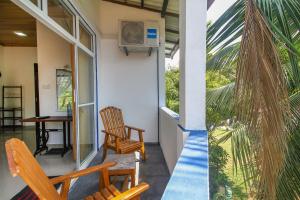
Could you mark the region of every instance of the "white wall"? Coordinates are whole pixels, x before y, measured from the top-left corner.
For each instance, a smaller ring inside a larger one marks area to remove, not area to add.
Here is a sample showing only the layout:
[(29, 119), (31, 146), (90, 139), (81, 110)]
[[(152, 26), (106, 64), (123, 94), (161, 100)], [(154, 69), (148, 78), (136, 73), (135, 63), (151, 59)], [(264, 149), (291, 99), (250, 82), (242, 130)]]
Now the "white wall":
[[(1, 81), (1, 85), (23, 85), (23, 117), (26, 118), (31, 117), (35, 115), (34, 94), (34, 65), (37, 61), (37, 51), (36, 47), (2, 47), (2, 59), (0, 55), (0, 67), (0, 71), (2, 74)], [(26, 123), (23, 125), (33, 125), (30, 123)], [(2, 98), (1, 101), (1, 106), (2, 104)], [(1, 49), (0, 52), (1, 55)], [(2, 88), (1, 91), (2, 94)]]
[[(100, 69), (98, 69), (99, 93), (99, 102), (100, 108), (110, 105), (120, 107), (123, 111), (125, 122), (130, 125), (142, 128), (146, 130), (144, 136), (146, 142), (158, 142), (158, 103), (157, 58), (156, 51), (150, 57), (145, 53), (133, 53), (127, 56), (119, 50), (117, 37), (118, 33), (118, 22), (120, 19), (135, 20), (158, 20), (161, 25), (161, 42), (164, 42), (164, 22), (159, 13), (155, 13), (101, 1), (99, 15), (99, 22), (98, 26), (102, 34), (100, 44)], [(101, 119), (99, 120), (101, 126)]]
[(100, 93), (99, 93), (101, 108), (110, 105), (117, 106), (123, 110), (124, 118), (125, 122), (129, 125), (142, 128), (146, 130), (144, 137), (146, 142), (157, 142), (158, 138), (158, 115), (157, 76), (156, 78), (157, 72), (155, 64), (156, 62), (156, 56), (148, 57), (144, 55), (133, 54), (128, 57), (118, 50), (117, 41), (112, 39), (101, 40), (101, 49), (102, 51), (100, 60), (102, 60), (100, 72)]
[[(57, 106), (56, 79), (56, 69), (63, 69), (65, 65), (70, 65), (70, 44), (63, 39), (55, 33), (42, 24), (37, 21), (37, 45), (39, 73), (39, 83), (40, 105), (40, 115), (53, 116), (65, 116), (68, 114), (65, 112), (61, 112), (57, 110)], [(62, 143), (62, 133), (51, 133), (48, 144), (58, 144)], [(62, 127), (62, 123), (48, 123), (49, 127), (57, 128)]]
[(170, 173), (171, 175), (176, 164), (178, 156), (177, 153), (177, 143), (178, 145), (177, 138), (178, 117), (178, 114), (165, 107), (164, 107), (160, 109), (160, 129), (159, 140), (162, 150)]

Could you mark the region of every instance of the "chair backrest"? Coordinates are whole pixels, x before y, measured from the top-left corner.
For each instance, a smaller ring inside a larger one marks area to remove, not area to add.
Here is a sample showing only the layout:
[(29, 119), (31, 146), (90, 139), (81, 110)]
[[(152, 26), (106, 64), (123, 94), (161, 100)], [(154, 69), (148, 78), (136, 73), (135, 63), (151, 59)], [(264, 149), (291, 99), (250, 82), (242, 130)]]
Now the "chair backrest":
[(103, 123), (105, 131), (107, 131), (117, 135), (123, 139), (127, 138), (126, 137), (126, 133), (125, 126), (123, 118), (121, 109), (111, 106), (109, 107), (107, 107), (101, 110), (100, 113)]
[(60, 197), (54, 186), (51, 183), (49, 179), (44, 172), (36, 160), (33, 156), (24, 142), (18, 139), (13, 138), (7, 141), (5, 145), (7, 156), (8, 163), (10, 171), (13, 177), (20, 176), (28, 185), (39, 198), (43, 200), (59, 200)]

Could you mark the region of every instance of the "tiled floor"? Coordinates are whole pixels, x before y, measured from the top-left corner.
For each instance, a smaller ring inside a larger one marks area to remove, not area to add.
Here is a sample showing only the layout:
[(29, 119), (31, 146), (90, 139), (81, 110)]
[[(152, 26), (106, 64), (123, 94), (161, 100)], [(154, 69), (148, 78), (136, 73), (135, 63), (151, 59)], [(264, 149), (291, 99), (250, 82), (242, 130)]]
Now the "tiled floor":
[[(142, 195), (142, 200), (156, 200), (160, 199), (163, 193), (170, 176), (160, 146), (155, 144), (147, 144), (146, 147), (147, 158), (146, 162), (141, 162), (139, 168), (139, 182), (146, 182), (150, 184), (150, 189)], [(13, 137), (23, 140), (29, 147), (31, 151), (34, 151), (35, 145), (35, 137), (34, 126), (29, 128), (24, 128), (23, 130), (1, 132), (0, 135), (0, 200), (8, 200), (25, 187), (25, 183), (18, 177), (14, 178), (11, 176), (7, 167), (7, 162), (5, 152), (5, 141)], [(53, 176), (65, 174), (75, 169), (75, 163), (72, 159), (71, 151), (62, 158), (58, 155), (41, 156), (37, 156), (37, 159), (45, 171), (48, 176)], [(98, 188), (98, 174), (92, 174), (92, 175), (80, 178), (71, 189), (70, 195), (70, 199), (74, 200), (81, 199), (88, 194), (94, 193)], [(100, 164), (102, 159), (100, 151), (93, 161), (92, 165)]]
[[(13, 137), (18, 138), (24, 141), (33, 153), (35, 146), (35, 131), (34, 127), (26, 127), (26, 128), (15, 130), (17, 131), (7, 130), (3, 133), (3, 131), (0, 132), (0, 192), (0, 200), (8, 200), (25, 187), (25, 184), (19, 177), (13, 178), (10, 174), (7, 164), (6, 156), (5, 151), (5, 141)], [(61, 175), (74, 170), (75, 168), (75, 162), (73, 161), (71, 152), (68, 152), (62, 159), (60, 155), (49, 155), (37, 156), (37, 159), (48, 176), (52, 176)]]
[[(146, 182), (150, 184), (150, 189), (142, 195), (142, 200), (157, 200), (161, 199), (161, 197), (168, 182), (170, 176), (168, 170), (163, 154), (159, 145), (150, 144), (146, 146), (147, 158), (146, 162), (140, 163), (140, 167), (139, 182)], [(81, 199), (90, 194), (92, 194), (98, 190), (98, 186), (99, 174), (95, 173), (88, 176), (80, 178), (73, 186), (70, 192), (69, 199), (74, 200)], [(100, 151), (93, 161), (91, 165), (96, 165), (101, 163), (102, 157)]]

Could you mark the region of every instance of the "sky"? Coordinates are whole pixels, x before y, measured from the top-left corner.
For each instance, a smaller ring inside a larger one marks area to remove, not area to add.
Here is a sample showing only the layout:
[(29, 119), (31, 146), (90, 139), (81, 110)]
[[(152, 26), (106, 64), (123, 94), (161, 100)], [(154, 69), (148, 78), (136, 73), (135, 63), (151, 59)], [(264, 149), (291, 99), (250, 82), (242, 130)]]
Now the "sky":
[[(209, 9), (207, 13), (207, 21), (211, 21), (212, 23), (215, 22), (228, 8), (237, 0), (215, 0), (215, 1)], [(175, 67), (179, 65), (179, 51), (174, 55), (173, 59), (170, 59), (166, 58), (166, 67), (170, 66)]]

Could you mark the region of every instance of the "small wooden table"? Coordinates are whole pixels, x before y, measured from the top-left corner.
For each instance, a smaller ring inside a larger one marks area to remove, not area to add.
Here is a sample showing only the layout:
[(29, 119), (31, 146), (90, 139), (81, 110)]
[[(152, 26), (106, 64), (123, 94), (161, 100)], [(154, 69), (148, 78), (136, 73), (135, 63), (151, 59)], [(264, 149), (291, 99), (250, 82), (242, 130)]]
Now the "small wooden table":
[(131, 187), (137, 186), (136, 185), (136, 181), (138, 181), (138, 178), (136, 178), (136, 164), (137, 160), (134, 152), (130, 154), (108, 154), (104, 162), (116, 162), (118, 163), (114, 166), (109, 168), (108, 170), (109, 176), (130, 176), (131, 182)]
[(39, 118), (35, 117), (19, 120), (22, 122), (32, 122), (36, 123), (36, 149), (34, 155), (35, 156), (45, 150), (49, 151), (48, 150), (47, 144), (49, 137), (47, 136), (47, 132), (45, 123), (52, 122), (62, 122), (63, 124), (63, 149), (61, 153), (62, 158), (66, 152), (70, 149), (72, 148), (70, 142), (70, 126), (72, 119), (72, 117), (66, 116), (50, 116), (46, 118)]

